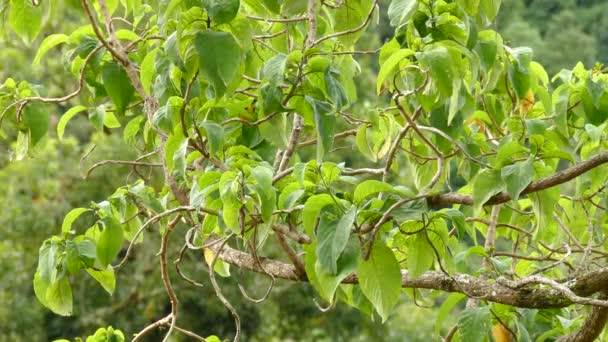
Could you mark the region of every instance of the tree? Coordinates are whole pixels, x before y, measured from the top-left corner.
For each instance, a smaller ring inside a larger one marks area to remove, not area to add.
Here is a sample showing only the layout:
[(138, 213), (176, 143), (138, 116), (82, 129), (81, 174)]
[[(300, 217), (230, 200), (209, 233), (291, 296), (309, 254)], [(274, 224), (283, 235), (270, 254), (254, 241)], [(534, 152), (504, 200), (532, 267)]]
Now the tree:
[[(73, 5), (88, 22), (70, 32), (56, 32), (44, 38), (33, 61), (37, 64), (49, 50), (63, 45), (74, 77), (74, 91), (58, 97), (46, 96), (47, 88), (8, 78), (0, 89), (0, 115), (7, 138), (13, 140), (13, 159), (22, 159), (45, 144), (50, 123), (48, 105), (60, 103), (69, 106), (55, 127), (60, 139), (73, 117), (85, 111), (93, 127), (107, 132), (121, 130), (125, 141), (142, 151), (135, 160), (109, 160), (93, 165), (87, 173), (108, 165), (129, 165), (143, 179), (120, 186), (109, 199), (69, 211), (57, 233), (41, 245), (33, 286), (39, 302), (60, 316), (73, 313), (72, 292), (77, 273), (87, 273), (112, 295), (116, 275), (126, 263), (142, 263), (151, 250), (137, 247), (156, 230), (161, 234), (157, 265), (171, 311), (134, 335), (136, 341), (164, 326), (168, 328), (165, 339), (179, 333), (202, 340), (202, 336), (181, 327), (179, 292), (173, 285), (179, 281), (197, 285), (179, 269), (171, 271), (168, 244), (186, 240), (176, 262), (179, 267), (183, 253), (202, 250), (215, 294), (235, 319), (235, 340), (239, 340), (242, 319), (223, 292), (215, 276), (230, 277), (230, 267), (260, 273), (270, 284), (259, 300), (241, 291), (250, 301), (264, 301), (277, 279), (311, 283), (330, 309), (339, 300), (385, 322), (404, 292), (415, 301), (441, 293), (452, 293), (442, 302), (436, 331), (448, 314), (466, 298), (466, 307), (447, 336), (465, 341), (557, 338), (561, 341), (590, 341), (601, 334), (608, 314), (608, 268), (605, 263), (606, 192), (608, 77), (601, 65), (589, 70), (580, 64), (550, 80), (542, 65), (533, 60), (532, 49), (506, 46), (492, 25), (500, 6), (500, 0), (466, 1), (392, 0), (387, 16), (396, 34), (378, 50), (358, 50), (358, 40), (377, 14), (378, 0), (342, 1), (164, 1), (156, 2), (85, 0)], [(24, 42), (31, 42), (39, 35), (50, 2), (10, 0), (7, 23)], [(358, 87), (359, 56), (379, 53), (375, 100), (369, 101), (370, 87)], [(125, 339), (124, 334), (109, 327), (100, 329), (90, 340)], [(140, 168), (162, 169), (164, 184), (148, 183)], [(283, 254), (268, 258), (276, 248)], [(94, 222), (85, 225), (85, 214)]]

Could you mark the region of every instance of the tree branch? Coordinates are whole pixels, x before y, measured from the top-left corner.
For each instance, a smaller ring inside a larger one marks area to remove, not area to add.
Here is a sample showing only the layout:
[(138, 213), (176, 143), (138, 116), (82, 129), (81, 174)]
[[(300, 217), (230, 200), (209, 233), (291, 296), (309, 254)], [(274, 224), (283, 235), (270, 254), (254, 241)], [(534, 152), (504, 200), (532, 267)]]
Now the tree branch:
[[(553, 175), (534, 181), (523, 190), (522, 195), (538, 192), (567, 182), (595, 168), (608, 162), (608, 151), (599, 154), (585, 161), (578, 163), (573, 166), (556, 173)], [(444, 194), (439, 194), (428, 197), (429, 204), (435, 206), (451, 205), (456, 204), (473, 205), (473, 198), (469, 195), (454, 193), (448, 193)], [(505, 192), (501, 192), (488, 200), (484, 205), (493, 205), (507, 202), (511, 200), (510, 196)]]
[[(522, 308), (557, 308), (566, 307), (574, 303), (564, 295), (562, 291), (552, 288), (541, 288), (513, 287), (491, 280), (485, 280), (470, 275), (462, 274), (447, 275), (442, 272), (433, 271), (427, 272), (415, 279), (409, 276), (407, 270), (402, 270), (401, 287), (406, 288), (431, 289), (446, 292), (456, 292), (493, 302), (500, 303)], [(608, 266), (587, 273), (562, 285), (578, 296), (589, 296), (604, 290), (608, 285)], [(262, 269), (258, 266), (254, 258), (249, 254), (225, 246), (219, 255), (222, 260), (242, 269), (262, 273)], [(303, 281), (293, 265), (283, 262), (264, 258), (260, 258), (261, 263), (266, 271), (275, 277), (295, 281)], [(355, 284), (359, 282), (357, 275), (353, 273), (344, 279), (342, 283), (349, 284)], [(215, 244), (210, 247), (216, 254), (220, 247)], [(207, 240), (212, 242), (220, 238), (216, 236)]]

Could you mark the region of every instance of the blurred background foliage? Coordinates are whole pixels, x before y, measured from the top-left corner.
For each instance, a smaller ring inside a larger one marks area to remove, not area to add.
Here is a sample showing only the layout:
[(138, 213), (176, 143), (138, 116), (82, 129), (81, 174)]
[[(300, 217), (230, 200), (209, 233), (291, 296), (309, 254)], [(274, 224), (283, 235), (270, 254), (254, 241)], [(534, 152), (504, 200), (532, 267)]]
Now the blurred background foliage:
[[(6, 126), (0, 129), (0, 293), (0, 341), (43, 341), (63, 337), (70, 338), (92, 334), (97, 327), (111, 325), (124, 331), (127, 336), (170, 312), (164, 289), (158, 280), (156, 251), (160, 236), (152, 234), (138, 248), (133, 260), (117, 273), (117, 290), (111, 298), (90, 279), (79, 279), (73, 284), (76, 301), (75, 315), (67, 318), (52, 314), (37, 302), (31, 285), (37, 262), (38, 249), (44, 239), (58, 231), (65, 214), (72, 208), (104, 200), (121, 185), (136, 180), (129, 167), (103, 166), (97, 169), (85, 180), (86, 170), (97, 161), (108, 159), (133, 160), (138, 152), (124, 143), (119, 129), (111, 133), (97, 131), (83, 118), (70, 121), (65, 139), (59, 141), (52, 126), (44, 148), (33, 152), (30, 159), (8, 163), (11, 159), (8, 132), (15, 132)], [(397, 313), (384, 325), (366, 315), (341, 304), (328, 313), (322, 313), (311, 299), (315, 293), (309, 286), (282, 281), (278, 282), (269, 299), (259, 305), (244, 300), (234, 279), (221, 280), (226, 295), (235, 305), (241, 316), (245, 340), (272, 341), (429, 341), (434, 339), (434, 325), (443, 297), (403, 298)], [(564, 68), (571, 68), (580, 60), (589, 68), (596, 62), (608, 63), (608, 0), (506, 0), (496, 23), (498, 29), (512, 46), (531, 46), (537, 58), (552, 75)], [(0, 84), (9, 77), (49, 86), (47, 96), (57, 96), (72, 91), (78, 83), (66, 69), (61, 49), (53, 49), (40, 66), (32, 67), (31, 62), (42, 35), (30, 47), (0, 27)], [(232, 318), (214, 295), (201, 255), (191, 253), (185, 256), (192, 262), (184, 264), (184, 272), (206, 286), (199, 288), (176, 280), (182, 306), (180, 314), (183, 327), (207, 335), (231, 336), (234, 330)], [(70, 6), (70, 1), (54, 1), (48, 16), (63, 20), (48, 20), (42, 32), (68, 32), (82, 23), (82, 14)], [(358, 55), (362, 72), (358, 84), (361, 109), (381, 100), (374, 95), (377, 54)], [(390, 38), (392, 31), (385, 16), (389, 1), (382, 0), (379, 18), (360, 41), (359, 50), (373, 50)], [(239, 273), (236, 279), (255, 297), (264, 293), (269, 281), (260, 275)], [(54, 124), (68, 107), (57, 106), (53, 114)], [(180, 248), (179, 241), (173, 241), (171, 256), (176, 259)], [(8, 1), (0, 1), (0, 14), (5, 15), (1, 8)], [(86, 229), (86, 222), (80, 222), (79, 229)], [(452, 323), (449, 318), (442, 326), (449, 327)], [(152, 336), (147, 340), (156, 341), (161, 335)], [(174, 334), (176, 340), (183, 336)]]

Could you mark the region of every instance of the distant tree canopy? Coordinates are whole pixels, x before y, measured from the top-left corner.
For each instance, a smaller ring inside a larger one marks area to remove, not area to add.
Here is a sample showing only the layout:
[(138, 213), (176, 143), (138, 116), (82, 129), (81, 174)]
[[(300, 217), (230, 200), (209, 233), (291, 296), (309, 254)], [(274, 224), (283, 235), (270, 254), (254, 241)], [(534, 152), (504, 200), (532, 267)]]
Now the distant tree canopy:
[[(41, 84), (23, 78), (27, 71), (2, 70), (9, 75), (0, 86), (1, 137), (11, 153), (2, 163), (27, 160), (56, 149), (54, 135), (70, 153), (72, 163), (54, 164), (39, 192), (53, 191), (54, 181), (72, 177), (76, 168), (85, 179), (105, 168), (114, 171), (104, 184), (119, 183), (113, 193), (101, 199), (91, 194), (91, 202), (73, 207), (39, 247), (33, 290), (40, 303), (57, 315), (68, 316), (85, 311), (84, 303), (112, 312), (131, 309), (141, 329), (132, 335), (119, 325), (99, 322), (86, 341), (165, 339), (176, 336), (219, 342), (217, 335), (237, 341), (261, 319), (255, 310), (233, 305), (235, 295), (260, 305), (288, 280), (316, 291), (301, 291), (325, 313), (341, 302), (382, 323), (403, 318), (394, 312), (398, 302), (440, 304), (432, 335), (454, 341), (591, 341), (601, 335), (608, 316), (608, 268), (606, 264), (608, 129), (608, 69), (593, 63), (601, 49), (596, 34), (580, 23), (578, 2), (515, 1), (508, 10), (527, 19), (509, 21), (502, 36), (496, 29), (501, 0), (392, 0), (385, 8), (376, 0), (327, 1), (311, 0), (190, 0), (186, 1), (84, 0), (53, 5), (51, 1), (3, 0), (0, 8), (12, 39), (22, 40), (0, 59), (30, 58), (34, 67), (49, 62), (66, 68), (58, 77), (42, 73)], [(66, 129), (85, 116), (89, 129), (124, 140), (97, 138), (94, 145), (66, 137)], [(92, 281), (110, 296), (127, 283), (132, 288), (121, 305), (109, 305), (86, 289)], [(364, 33), (380, 16), (393, 27), (391, 39), (383, 42)], [(211, 330), (217, 318), (233, 317), (235, 330), (199, 331), (196, 314), (207, 319)], [(300, 301), (286, 310), (289, 297), (285, 295), (277, 310), (297, 312), (296, 318), (317, 314)], [(204, 289), (225, 307), (217, 312), (194, 304)], [(87, 162), (97, 145), (111, 146), (107, 159), (94, 163)], [(131, 303), (162, 294), (163, 301), (151, 301), (143, 313), (132, 308)], [(242, 285), (242, 276), (255, 277), (258, 291)], [(61, 27), (62, 13), (78, 21), (78, 25)], [(517, 46), (519, 38), (537, 44), (537, 50)], [(62, 50), (61, 63), (48, 57)], [(538, 61), (552, 63), (549, 75)], [(17, 46), (34, 44), (36, 49), (21, 51)], [(204, 285), (199, 281), (203, 269), (209, 273)], [(151, 277), (163, 286), (155, 293)], [(543, 30), (534, 27), (551, 17)], [(50, 112), (58, 108), (64, 113), (58, 118)], [(28, 236), (15, 233), (16, 244)], [(548, 13), (526, 13), (543, 7)], [(29, 195), (26, 186), (14, 189)], [(378, 65), (368, 66), (370, 55)], [(74, 153), (82, 155), (76, 166)], [(119, 274), (129, 279), (121, 284)]]
[(530, 46), (535, 50), (535, 58), (545, 65), (551, 74), (558, 73), (562, 68), (571, 69), (577, 62), (582, 61), (588, 67), (593, 67), (595, 62), (608, 63), (608, 5), (605, 1), (545, 0), (526, 1), (522, 0), (505, 1), (504, 9), (497, 20), (498, 25), (505, 38), (513, 44)]

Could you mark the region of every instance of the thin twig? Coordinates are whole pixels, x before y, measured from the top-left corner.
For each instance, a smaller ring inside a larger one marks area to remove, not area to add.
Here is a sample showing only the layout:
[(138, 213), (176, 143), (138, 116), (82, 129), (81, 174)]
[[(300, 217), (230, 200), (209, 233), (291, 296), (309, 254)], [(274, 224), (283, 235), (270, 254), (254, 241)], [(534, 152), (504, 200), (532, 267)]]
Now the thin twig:
[(117, 265), (113, 266), (114, 269), (120, 268), (126, 261), (129, 257), (133, 246), (137, 240), (139, 236), (145, 229), (159, 220), (165, 217), (181, 211), (194, 211), (198, 209), (190, 206), (180, 206), (155, 215), (143, 224), (132, 238), (123, 258)]
[(213, 258), (210, 264), (209, 270), (209, 274), (211, 282), (217, 296), (225, 307), (229, 310), (233, 317), (235, 321), (236, 331), (235, 336), (233, 341), (238, 342), (240, 338), (241, 325), (239, 316), (235, 309), (225, 297), (216, 281), (214, 267), (216, 262), (224, 247), (227, 243), (230, 238), (235, 234), (232, 233), (225, 238), (224, 238), (222, 242), (215, 253)]
[(164, 166), (160, 163), (152, 163), (142, 162), (123, 160), (104, 160), (102, 161), (97, 163), (91, 166), (87, 171), (83, 179), (87, 179), (94, 170), (99, 167), (104, 165), (111, 164), (127, 165), (138, 166), (161, 167)]
[(161, 275), (162, 280), (167, 293), (170, 299), (171, 307), (171, 321), (169, 329), (162, 342), (167, 342), (173, 330), (177, 320), (178, 306), (178, 299), (172, 286), (168, 271), (167, 262), (167, 248), (169, 237), (175, 226), (181, 218), (181, 215), (177, 215), (174, 219), (169, 222), (165, 233), (161, 240), (161, 243), (159, 255)]

